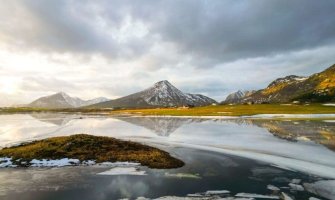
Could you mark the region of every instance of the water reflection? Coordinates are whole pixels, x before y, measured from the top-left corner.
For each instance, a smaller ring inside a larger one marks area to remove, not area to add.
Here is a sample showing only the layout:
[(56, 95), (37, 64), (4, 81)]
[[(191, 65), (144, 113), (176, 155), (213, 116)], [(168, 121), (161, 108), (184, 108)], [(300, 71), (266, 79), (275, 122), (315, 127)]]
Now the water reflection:
[[(301, 120), (297, 121), (291, 120), (273, 120), (233, 119), (227, 119), (223, 120), (213, 119), (187, 118), (174, 118), (152, 117), (114, 117), (114, 118), (134, 125), (143, 127), (151, 131), (159, 136), (169, 137), (175, 131), (185, 125), (196, 123), (200, 123), (208, 121), (213, 121), (219, 123), (229, 122), (244, 126), (248, 125), (252, 126), (256, 126), (267, 129), (270, 134), (271, 132), (274, 136), (294, 142), (301, 141), (312, 141), (316, 143), (321, 144), (335, 151), (335, 124), (333, 121)], [(87, 118), (87, 116), (78, 115), (46, 113), (38, 113), (34, 114), (30, 114), (30, 116), (42, 122), (52, 124), (61, 127), (67, 126), (72, 121)], [(99, 117), (95, 116), (96, 120)], [(58, 131), (56, 128), (54, 132)]]
[(305, 142), (312, 141), (326, 146), (332, 150), (335, 150), (335, 123), (331, 122), (323, 121), (280, 121), (269, 120), (265, 121), (254, 121), (253, 124), (267, 129), (271, 133), (276, 136), (290, 141), (307, 141)]
[(83, 118), (79, 115), (74, 114), (56, 113), (34, 113), (32, 114), (28, 114), (32, 117), (42, 122), (53, 124), (59, 126), (64, 126), (74, 119), (78, 119)]
[(186, 118), (172, 118), (152, 117), (116, 117), (117, 119), (139, 126), (144, 127), (150, 130), (155, 133), (159, 136), (162, 136), (167, 137), (178, 129), (182, 126), (188, 124), (196, 123), (200, 123), (204, 121), (208, 121), (206, 119)]
[(132, 124), (144, 127), (150, 130), (158, 135), (167, 137), (178, 129), (185, 125), (195, 123), (200, 123), (208, 121), (211, 121), (219, 123), (225, 123), (229, 122), (237, 124), (241, 126), (255, 126), (266, 129), (270, 133), (279, 138), (294, 142), (303, 141), (307, 142), (310, 141), (323, 145), (335, 151), (335, 124), (333, 121), (307, 120), (301, 120), (297, 121), (291, 120), (271, 120), (235, 119), (224, 119), (226, 120), (219, 119), (215, 119), (185, 118), (173, 118), (151, 117), (119, 117), (118, 119), (125, 121)]
[(152, 145), (157, 144), (168, 144), (178, 146), (187, 146), (191, 148), (197, 148), (229, 154), (262, 161), (321, 176), (335, 178), (335, 163), (334, 142), (335, 124), (331, 121), (285, 121), (281, 120), (223, 119), (172, 118), (152, 117), (120, 117), (116, 118), (103, 116), (70, 115), (64, 114), (44, 114), (40, 115), (0, 115), (0, 146), (6, 146), (26, 141), (33, 140), (62, 135), (69, 135), (77, 133), (87, 133), (95, 135), (101, 135), (144, 142)]

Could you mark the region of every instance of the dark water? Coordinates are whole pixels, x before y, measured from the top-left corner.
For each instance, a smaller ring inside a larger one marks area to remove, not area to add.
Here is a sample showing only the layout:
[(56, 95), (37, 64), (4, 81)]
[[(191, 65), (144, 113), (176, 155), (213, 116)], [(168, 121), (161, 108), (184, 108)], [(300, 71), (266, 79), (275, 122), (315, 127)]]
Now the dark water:
[[(295, 172), (280, 169), (269, 165), (265, 163), (257, 162), (246, 159), (209, 152), (182, 148), (178, 148), (173, 151), (175, 155), (183, 159), (187, 163), (183, 168), (170, 170), (151, 170), (145, 167), (142, 168), (149, 174), (146, 176), (122, 176), (97, 175), (97, 173), (104, 171), (109, 168), (101, 167), (70, 167), (54, 169), (4, 169), (0, 171), (1, 187), (3, 191), (1, 198), (10, 200), (15, 199), (29, 200), (40, 199), (56, 200), (63, 199), (101, 200), (125, 198), (129, 198), (134, 199), (141, 196), (152, 198), (157, 198), (163, 196), (185, 196), (189, 194), (211, 190), (229, 190), (233, 194), (241, 192), (264, 194), (269, 194), (273, 193), (267, 189), (267, 185), (270, 184), (280, 187), (287, 187), (289, 183), (292, 179), (301, 179), (305, 182), (315, 182), (318, 178)], [(305, 192), (292, 192), (288, 189), (281, 189), (287, 192), (299, 199), (306, 199), (311, 195)], [(174, 174), (180, 173), (191, 174), (195, 177), (190, 178), (168, 177), (165, 173)]]
[(124, 175), (114, 176), (96, 174), (110, 169), (111, 167), (102, 166), (49, 168), (11, 169), (0, 169), (0, 199), (8, 200), (65, 199), (101, 200), (125, 198), (134, 199), (139, 197), (156, 198), (167, 196), (179, 196), (184, 197), (189, 194), (205, 192), (209, 190), (230, 190), (230, 197), (240, 192), (272, 195), (273, 191), (267, 189), (267, 185), (273, 185), (298, 200), (307, 199), (312, 196), (321, 199), (333, 199), (328, 196), (323, 197), (309, 192), (292, 190), (288, 185), (294, 179), (301, 179), (301, 185), (318, 181), (335, 179), (335, 154), (333, 150), (333, 140), (335, 123), (331, 121), (288, 121), (266, 120), (259, 121), (245, 120), (222, 120), (171, 118), (109, 118), (97, 116), (57, 115), (48, 115), (6, 115), (0, 116), (0, 137), (2, 146), (6, 146), (24, 141), (60, 135), (69, 135), (75, 133), (88, 133), (96, 135), (104, 135), (144, 142), (161, 148), (181, 159), (187, 164), (183, 167), (178, 169), (164, 170), (154, 170), (143, 167), (139, 167), (149, 175), (145, 176), (132, 176)]

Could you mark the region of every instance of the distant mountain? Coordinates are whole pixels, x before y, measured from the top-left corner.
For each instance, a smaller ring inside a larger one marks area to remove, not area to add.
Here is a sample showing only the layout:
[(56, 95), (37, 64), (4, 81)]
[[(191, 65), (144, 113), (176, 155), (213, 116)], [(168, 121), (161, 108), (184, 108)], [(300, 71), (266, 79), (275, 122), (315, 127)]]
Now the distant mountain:
[(86, 106), (95, 104), (104, 102), (109, 101), (111, 100), (105, 97), (99, 97), (91, 100), (89, 100), (85, 101), (81, 106)]
[(251, 95), (256, 92), (255, 90), (247, 91), (248, 90), (244, 91), (239, 90), (239, 91), (229, 94), (226, 98), (222, 103), (225, 104), (235, 103), (239, 103), (245, 98)]
[(74, 108), (91, 105), (94, 104), (99, 103), (110, 100), (104, 97), (100, 97), (95, 99), (85, 101), (77, 97), (72, 97), (63, 92), (60, 92), (49, 96), (42, 97), (38, 99), (27, 105), (29, 107), (50, 108)]
[(258, 91), (251, 95), (247, 97), (243, 98), (242, 102), (267, 103), (282, 103), (295, 101), (308, 102), (335, 102), (335, 64), (324, 71), (319, 73), (314, 74), (308, 77), (302, 77), (293, 75), (278, 79), (274, 81), (266, 88)]
[(114, 108), (118, 107), (125, 108), (138, 108), (161, 107), (189, 106), (203, 106), (210, 105), (217, 102), (210, 98), (203, 95), (197, 94), (192, 94), (184, 93), (175, 87), (170, 83), (165, 80), (156, 83), (151, 87), (145, 90), (117, 99), (97, 104), (91, 106), (91, 107), (110, 108)]

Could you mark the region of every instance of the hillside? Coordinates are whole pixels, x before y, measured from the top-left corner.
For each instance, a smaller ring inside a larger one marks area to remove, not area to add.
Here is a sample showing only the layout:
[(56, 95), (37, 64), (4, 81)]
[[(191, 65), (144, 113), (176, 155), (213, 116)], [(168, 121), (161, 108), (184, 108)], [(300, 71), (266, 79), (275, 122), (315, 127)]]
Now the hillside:
[(335, 102), (335, 64), (322, 72), (314, 74), (308, 77), (302, 77), (293, 75), (278, 79), (272, 82), (267, 88), (260, 90), (249, 96), (244, 98), (241, 102), (244, 103), (250, 102), (257, 103), (285, 103), (294, 101), (311, 102)]

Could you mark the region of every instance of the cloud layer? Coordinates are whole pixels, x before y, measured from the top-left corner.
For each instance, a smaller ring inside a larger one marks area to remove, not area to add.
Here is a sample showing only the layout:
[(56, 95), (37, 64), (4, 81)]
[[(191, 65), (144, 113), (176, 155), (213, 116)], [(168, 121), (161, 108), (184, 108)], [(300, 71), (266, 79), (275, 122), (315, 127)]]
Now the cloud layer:
[(239, 89), (256, 89), (266, 86), (272, 79), (290, 74), (307, 75), (322, 70), (334, 63), (335, 51), (335, 2), (331, 0), (316, 1), (312, 0), (280, 1), (256, 0), (247, 1), (225, 0), (198, 1), (188, 0), (181, 1), (177, 0), (100, 0), (96, 1), (54, 0), (47, 1), (39, 0), (13, 0), (4, 2), (0, 6), (0, 95), (6, 97), (0, 100), (0, 105), (29, 102), (40, 95), (50, 94), (61, 90), (83, 98), (89, 98), (102, 95), (112, 98), (126, 95), (149, 86), (160, 79), (168, 79), (178, 87), (188, 92), (202, 93), (220, 100), (229, 92)]

